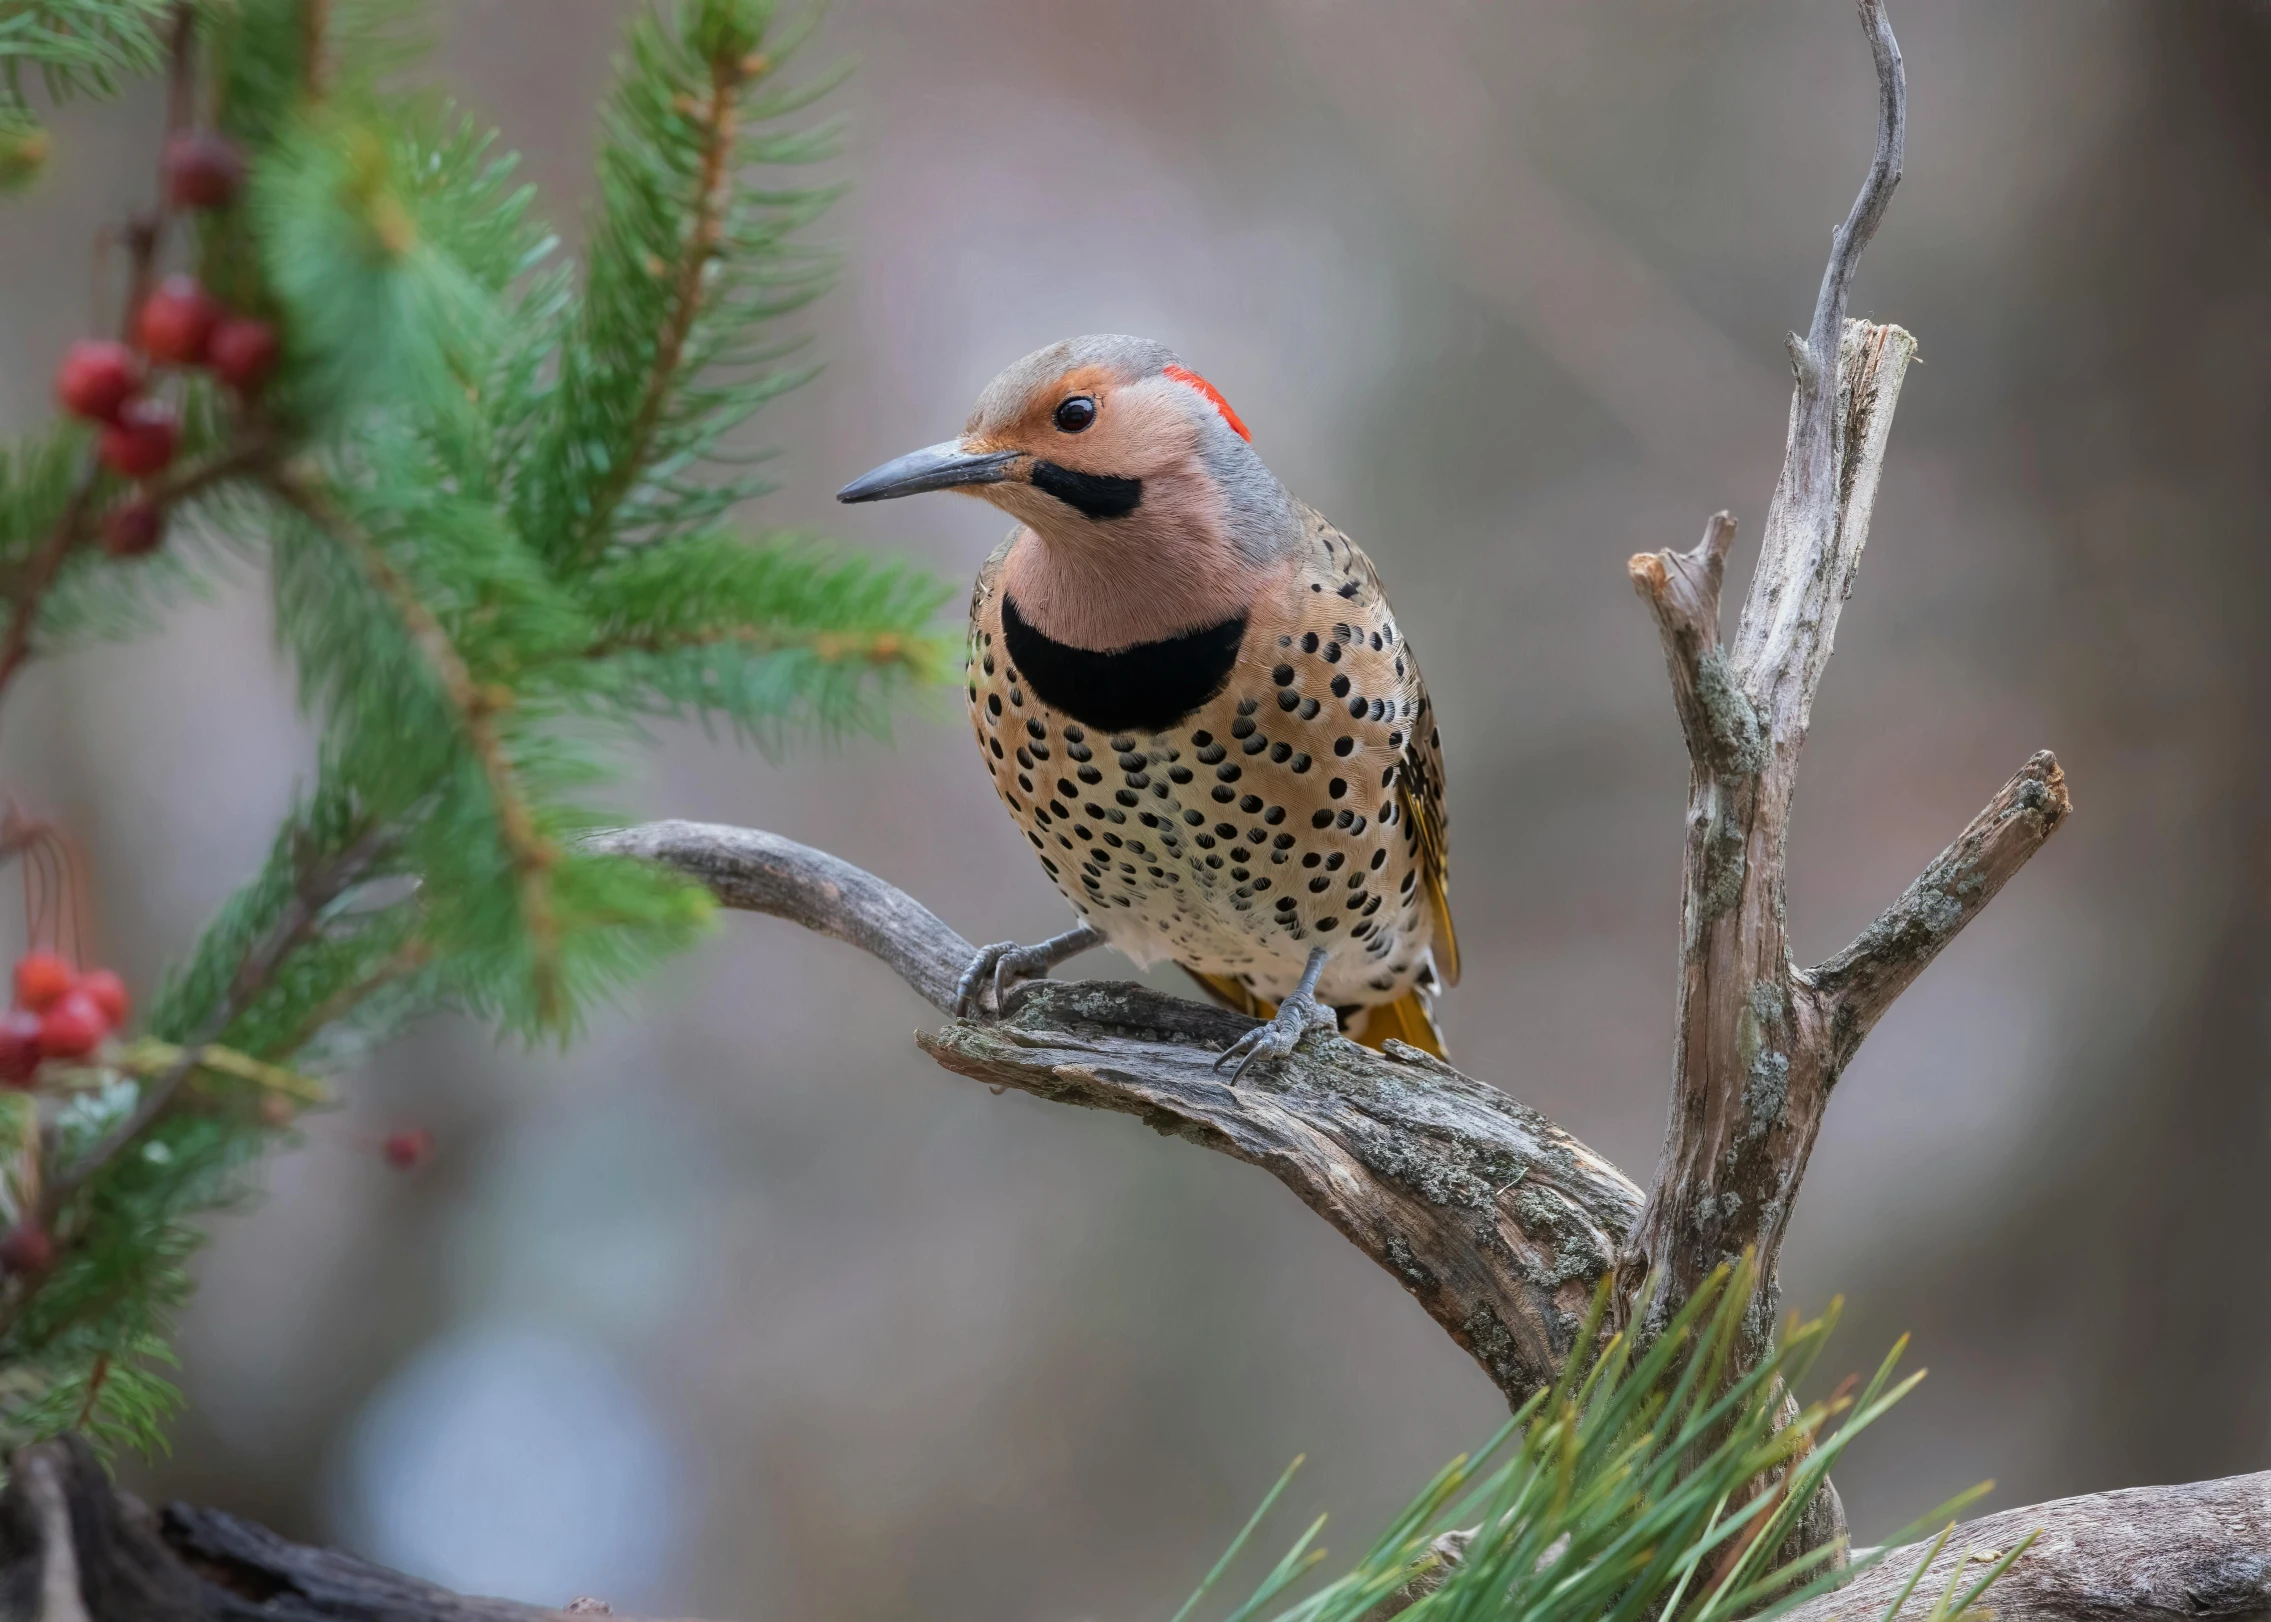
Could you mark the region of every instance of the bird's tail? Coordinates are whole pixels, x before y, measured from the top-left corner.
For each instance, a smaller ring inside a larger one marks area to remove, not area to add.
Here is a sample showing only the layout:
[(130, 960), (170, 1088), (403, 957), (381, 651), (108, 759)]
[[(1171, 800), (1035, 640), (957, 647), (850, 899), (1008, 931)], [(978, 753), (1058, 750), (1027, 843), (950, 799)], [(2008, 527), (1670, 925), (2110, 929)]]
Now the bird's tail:
[(1389, 1002), (1360, 1010), (1346, 1031), (1350, 1038), (1365, 1046), (1382, 1050), (1389, 1039), (1398, 1040), (1447, 1061), (1446, 1046), (1433, 1018), (1429, 996), (1416, 986)]
[[(1448, 1059), (1444, 1041), (1433, 1019), (1429, 994), (1416, 986), (1390, 1002), (1342, 1012), (1346, 1037), (1379, 1051), (1390, 1038), (1401, 1041), (1439, 1058)], [(1261, 998), (1235, 978), (1186, 970), (1212, 1000), (1229, 1009), (1266, 1021), (1276, 1013), (1276, 1004)]]

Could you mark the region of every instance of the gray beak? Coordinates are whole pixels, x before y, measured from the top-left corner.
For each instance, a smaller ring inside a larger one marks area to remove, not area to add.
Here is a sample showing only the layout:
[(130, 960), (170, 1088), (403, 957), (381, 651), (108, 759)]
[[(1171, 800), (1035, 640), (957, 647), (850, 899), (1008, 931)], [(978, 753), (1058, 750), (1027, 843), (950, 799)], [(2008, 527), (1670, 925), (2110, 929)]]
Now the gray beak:
[(900, 497), (930, 491), (1003, 482), (1023, 453), (1015, 451), (968, 453), (959, 441), (948, 441), (909, 453), (884, 464), (841, 488), (836, 497), (842, 503), (859, 503)]

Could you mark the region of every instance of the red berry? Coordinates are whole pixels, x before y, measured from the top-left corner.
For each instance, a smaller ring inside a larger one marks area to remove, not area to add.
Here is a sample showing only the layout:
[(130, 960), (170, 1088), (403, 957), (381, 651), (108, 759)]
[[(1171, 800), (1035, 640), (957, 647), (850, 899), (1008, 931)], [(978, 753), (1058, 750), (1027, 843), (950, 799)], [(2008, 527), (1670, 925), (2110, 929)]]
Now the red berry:
[(43, 1054), (48, 1057), (81, 1058), (93, 1052), (109, 1032), (110, 1024), (101, 1005), (83, 989), (74, 989), (42, 1014), (39, 1040)]
[(188, 129), (177, 132), (167, 141), (163, 161), (171, 203), (180, 208), (210, 209), (224, 207), (234, 200), (244, 180), (245, 163), (236, 145), (226, 137), (208, 129)]
[(86, 973), (78, 982), (77, 991), (92, 1000), (103, 1016), (108, 1027), (113, 1030), (125, 1024), (131, 1008), (131, 999), (124, 981), (116, 972), (106, 968), (99, 968)]
[(14, 989), (16, 1005), (36, 1013), (44, 1011), (74, 988), (78, 982), (78, 973), (68, 960), (53, 951), (31, 950), (19, 959), (14, 968)]
[(48, 1271), (55, 1262), (55, 1246), (49, 1235), (34, 1222), (26, 1221), (0, 1237), (0, 1269), (17, 1276), (40, 1274)]
[(160, 504), (143, 495), (134, 495), (114, 508), (104, 517), (102, 535), (104, 549), (110, 556), (121, 559), (142, 557), (158, 549), (165, 539), (165, 513)]
[(114, 341), (83, 339), (71, 344), (55, 376), (55, 388), (60, 403), (71, 413), (90, 420), (110, 422), (142, 385), (141, 359), (126, 345)]
[(43, 1056), (40, 1040), (41, 1017), (28, 1009), (16, 1008), (0, 1014), (0, 1084), (21, 1088), (29, 1084)]
[(382, 1152), (389, 1166), (401, 1171), (413, 1170), (425, 1163), (434, 1151), (433, 1135), (422, 1127), (391, 1132), (383, 1141)]
[(145, 477), (159, 472), (171, 462), (179, 443), (179, 422), (172, 408), (162, 401), (144, 398), (129, 402), (116, 422), (102, 430), (99, 452), (102, 462), (116, 472), (129, 477)]
[(207, 358), (218, 378), (245, 395), (256, 392), (275, 366), (280, 351), (276, 332), (268, 323), (249, 318), (229, 317), (219, 322), (207, 345)]
[(137, 315), (137, 335), (143, 349), (157, 361), (191, 366), (204, 360), (213, 329), (224, 313), (222, 305), (188, 274), (169, 275), (146, 299)]

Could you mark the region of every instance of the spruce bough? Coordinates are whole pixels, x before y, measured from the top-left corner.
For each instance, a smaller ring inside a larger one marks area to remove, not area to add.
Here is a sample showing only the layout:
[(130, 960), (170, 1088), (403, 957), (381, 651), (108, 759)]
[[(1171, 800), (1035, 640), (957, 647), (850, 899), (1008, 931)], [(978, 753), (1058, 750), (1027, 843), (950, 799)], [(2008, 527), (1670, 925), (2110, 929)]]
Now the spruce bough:
[[(161, 193), (126, 229), (130, 284), (118, 333), (84, 335), (59, 374), (60, 420), (0, 454), (0, 690), (32, 659), (141, 629), (231, 557), (251, 557), (270, 581), (276, 633), (320, 732), (319, 760), (267, 859), (126, 1027), (87, 1053), (42, 1050), (0, 1105), (12, 1244), (0, 1252), (0, 1445), (79, 1428), (106, 1445), (158, 1446), (178, 1396), (161, 1374), (200, 1214), (229, 1201), (331, 1074), (413, 1016), (457, 1009), (525, 1040), (566, 1040), (585, 1008), (700, 936), (712, 910), (706, 893), (653, 866), (579, 850), (648, 721), (689, 716), (769, 749), (803, 735), (880, 730), (897, 695), (946, 669), (934, 580), (790, 533), (748, 534), (733, 514), (767, 488), (739, 431), (760, 407), (812, 375), (788, 318), (827, 286), (833, 259), (803, 236), (835, 191), (782, 178), (830, 153), (830, 133), (799, 118), (835, 76), (783, 77), (800, 36), (762, 0), (676, 0), (633, 18), (602, 115), (597, 194), (580, 263), (568, 262), (496, 137), (415, 82), (414, 15), (400, 0), (54, 0), (0, 11), (0, 182), (30, 177), (47, 148), (30, 96), (110, 95), (147, 72), (168, 77)], [(19, 823), (0, 842), (27, 865), (61, 848), (46, 829)]]

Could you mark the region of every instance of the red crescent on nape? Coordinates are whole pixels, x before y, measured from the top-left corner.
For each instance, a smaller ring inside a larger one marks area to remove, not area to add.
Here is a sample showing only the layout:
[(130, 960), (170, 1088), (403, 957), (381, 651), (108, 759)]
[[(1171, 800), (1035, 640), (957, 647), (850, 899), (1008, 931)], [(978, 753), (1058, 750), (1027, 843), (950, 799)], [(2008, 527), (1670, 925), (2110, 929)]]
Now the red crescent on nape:
[(1243, 439), (1250, 442), (1251, 434), (1239, 416), (1220, 392), (1209, 381), (1181, 365), (1169, 365), (1162, 369), (1164, 375), (1190, 386), (1207, 398), (1216, 408), (1231, 428)]

